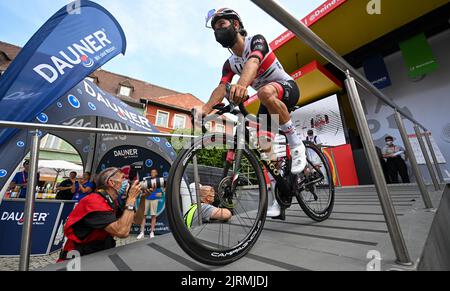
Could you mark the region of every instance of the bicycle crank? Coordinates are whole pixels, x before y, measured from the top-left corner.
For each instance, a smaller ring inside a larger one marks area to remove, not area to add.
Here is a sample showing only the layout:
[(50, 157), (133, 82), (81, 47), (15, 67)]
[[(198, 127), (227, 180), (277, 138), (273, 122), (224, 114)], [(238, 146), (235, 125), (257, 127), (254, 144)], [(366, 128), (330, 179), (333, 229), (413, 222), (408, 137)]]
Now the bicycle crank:
[(286, 209), (291, 207), (293, 197), (284, 193), (281, 192), (278, 186), (279, 185), (276, 185), (275, 190), (275, 197), (278, 203), (282, 208)]

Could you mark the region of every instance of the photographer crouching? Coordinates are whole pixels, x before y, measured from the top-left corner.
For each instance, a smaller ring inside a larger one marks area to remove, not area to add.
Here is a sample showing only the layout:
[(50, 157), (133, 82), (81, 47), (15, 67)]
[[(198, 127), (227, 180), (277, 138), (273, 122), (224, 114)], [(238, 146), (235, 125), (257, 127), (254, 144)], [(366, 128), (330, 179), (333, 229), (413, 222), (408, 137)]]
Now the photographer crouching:
[(64, 228), (64, 231), (67, 241), (60, 255), (59, 263), (68, 259), (67, 254), (72, 251), (77, 251), (83, 256), (116, 247), (116, 242), (114, 237), (121, 238), (126, 238), (129, 236), (132, 224), (141, 224), (144, 215), (145, 205), (145, 199), (142, 199), (137, 211), (135, 205), (137, 199), (141, 193), (141, 188), (138, 181), (131, 185), (119, 168), (108, 168), (99, 174), (97, 180), (98, 189), (80, 201), (68, 218)]

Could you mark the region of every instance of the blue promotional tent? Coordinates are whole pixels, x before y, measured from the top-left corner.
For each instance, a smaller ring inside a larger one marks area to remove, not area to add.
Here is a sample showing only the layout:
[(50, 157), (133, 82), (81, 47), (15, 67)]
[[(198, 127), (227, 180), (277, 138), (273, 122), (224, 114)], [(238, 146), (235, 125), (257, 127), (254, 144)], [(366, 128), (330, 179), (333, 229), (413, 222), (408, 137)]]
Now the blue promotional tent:
[[(126, 39), (123, 31), (116, 19), (102, 6), (87, 0), (80, 0), (63, 7), (42, 26), (24, 47), (0, 79), (0, 116), (3, 121), (34, 123), (99, 128), (109, 128), (158, 133), (157, 129), (143, 116), (127, 105), (113, 96), (104, 92), (94, 84), (84, 79), (116, 56), (126, 51)], [(158, 169), (161, 175), (166, 177), (172, 162), (176, 155), (167, 139), (130, 136), (114, 136), (102, 134), (84, 134), (69, 132), (51, 132), (72, 145), (80, 155), (86, 170), (97, 173), (108, 167), (114, 166), (129, 170), (130, 164), (139, 161), (145, 162), (140, 176), (146, 175), (154, 168)], [(2, 204), (4, 191), (19, 164), (30, 151), (31, 136), (28, 130), (20, 130), (12, 128), (0, 128), (0, 198), (0, 207), (7, 206)], [(35, 225), (35, 232), (49, 234), (42, 237), (42, 241), (33, 246), (33, 253), (42, 254), (42, 250), (53, 251), (61, 246), (62, 241), (51, 238), (47, 249), (48, 237), (55, 235), (56, 228), (44, 220), (51, 215), (59, 217), (51, 220), (61, 229), (63, 217), (71, 210), (57, 206), (54, 210), (37, 214), (44, 223)], [(5, 228), (10, 234), (8, 245), (12, 245), (13, 235), (19, 241), (24, 207), (19, 205), (16, 209), (4, 211)], [(17, 246), (4, 250), (6, 254), (17, 254)], [(162, 232), (168, 232), (167, 222), (163, 221)], [(42, 131), (39, 135), (44, 136), (49, 132)]]

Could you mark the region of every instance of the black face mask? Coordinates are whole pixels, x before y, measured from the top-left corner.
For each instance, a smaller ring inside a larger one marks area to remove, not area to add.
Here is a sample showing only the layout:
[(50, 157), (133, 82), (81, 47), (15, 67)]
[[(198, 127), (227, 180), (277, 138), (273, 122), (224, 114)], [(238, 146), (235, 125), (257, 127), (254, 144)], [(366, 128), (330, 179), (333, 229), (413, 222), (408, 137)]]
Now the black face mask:
[(233, 26), (231, 24), (230, 27), (221, 29), (217, 29), (215, 32), (216, 41), (221, 44), (224, 48), (231, 48), (236, 44), (237, 40), (237, 33)]

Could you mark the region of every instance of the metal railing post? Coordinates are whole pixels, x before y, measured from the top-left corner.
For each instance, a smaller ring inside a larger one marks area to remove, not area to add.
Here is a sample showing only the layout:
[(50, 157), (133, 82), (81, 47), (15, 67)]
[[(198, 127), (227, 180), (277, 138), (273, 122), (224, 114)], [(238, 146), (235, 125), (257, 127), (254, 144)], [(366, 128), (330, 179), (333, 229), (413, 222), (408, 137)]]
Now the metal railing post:
[(197, 214), (198, 216), (198, 225), (201, 226), (202, 224), (202, 204), (200, 196), (201, 196), (200, 191), (201, 191), (200, 186), (200, 178), (198, 170), (198, 165), (197, 156), (194, 156), (193, 158), (194, 178), (196, 193)]
[(396, 110), (395, 115), (396, 122), (405, 147), (406, 152), (406, 156), (409, 158), (411, 166), (421, 193), (426, 209), (432, 209), (433, 205), (428, 192), (427, 188), (425, 184), (418, 165), (413, 149), (404, 124), (403, 119), (399, 112)]
[(436, 191), (440, 191), (440, 186), (435, 173), (427, 150), (423, 138), (422, 133), (418, 125), (415, 125), (414, 127), (419, 144), (422, 152), (429, 172), (434, 186)]
[(371, 134), (365, 115), (355, 80), (347, 71), (347, 78), (345, 82), (350, 101), (355, 117), (360, 133), (369, 164), (378, 194), (381, 206), (387, 225), (393, 246), (397, 259), (397, 264), (408, 265), (413, 265), (398, 221), (393, 203), (390, 197), (387, 185), (380, 161)]
[(434, 149), (432, 144), (430, 136), (431, 136), (431, 132), (425, 132), (425, 139), (427, 143), (429, 149), (436, 169), (436, 171), (438, 175), (440, 183), (444, 184), (445, 182), (441, 169), (439, 165), (439, 161), (438, 160)]
[(24, 222), (22, 232), (21, 246), (19, 266), (19, 271), (28, 271), (29, 269), (31, 246), (32, 239), (31, 241), (33, 218), (34, 207), (35, 201), (35, 190), (37, 182), (37, 175), (39, 156), (40, 139), (38, 130), (34, 130), (33, 133), (30, 156), (30, 167), (28, 180), (27, 187), (27, 193), (24, 212)]

